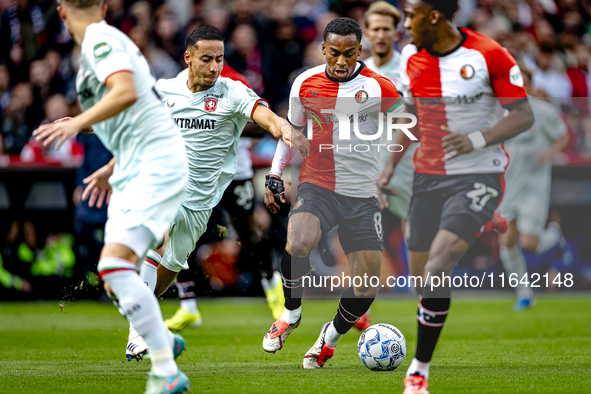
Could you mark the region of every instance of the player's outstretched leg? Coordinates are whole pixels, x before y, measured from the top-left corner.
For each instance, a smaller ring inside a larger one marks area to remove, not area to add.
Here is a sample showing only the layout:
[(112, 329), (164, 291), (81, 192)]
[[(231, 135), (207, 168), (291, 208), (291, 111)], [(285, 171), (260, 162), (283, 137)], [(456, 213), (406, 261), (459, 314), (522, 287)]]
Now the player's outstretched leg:
[(281, 264), (283, 281), (283, 290), (285, 298), (285, 304), (283, 313), (275, 322), (267, 332), (264, 337), (263, 342), (263, 349), (268, 352), (274, 353), (282, 348), (287, 338), (294, 329), (298, 327), (301, 321), (301, 301), (303, 294), (303, 278), (308, 274), (310, 267), (309, 256), (303, 257), (295, 257), (284, 251)]
[(281, 274), (279, 271), (275, 271), (270, 279), (264, 278), (261, 279), (261, 283), (270, 309), (274, 318), (277, 319), (283, 314), (285, 301), (282, 282)]
[(196, 283), (194, 279), (194, 273), (189, 270), (181, 271), (177, 280), (176, 287), (177, 287), (180, 301), (180, 307), (171, 318), (164, 321), (164, 322), (169, 329), (174, 332), (179, 332), (186, 328), (194, 329), (202, 326), (202, 317), (197, 305), (196, 296)]
[[(157, 279), (157, 269), (161, 261), (161, 255), (156, 251), (149, 249), (140, 269), (140, 277), (146, 286), (153, 292), (155, 288)], [(142, 361), (148, 352), (148, 346), (142, 336), (138, 334), (132, 324), (130, 324), (130, 330), (128, 338), (128, 342), (126, 348), (126, 358), (128, 362), (132, 360)], [(163, 245), (164, 245), (167, 237), (164, 238)]]
[(405, 389), (404, 394), (428, 394), (427, 388), (428, 386), (427, 382), (429, 374), (429, 366), (436, 345), (447, 316), (450, 304), (451, 289), (448, 287), (440, 287), (433, 290), (428, 283), (423, 290), (423, 297), (419, 303), (417, 316), (418, 322), (418, 329), (416, 353), (407, 371), (405, 381), (404, 379)]
[(114, 257), (102, 257), (99, 263), (98, 270), (103, 280), (109, 285), (117, 300), (117, 304), (121, 313), (127, 318), (137, 331), (145, 340), (149, 348), (152, 361), (152, 372), (149, 377), (146, 393), (156, 393), (160, 394), (171, 393), (182, 393), (189, 385), (188, 380), (178, 369), (174, 360), (174, 351), (163, 322), (159, 306), (154, 294), (142, 281), (135, 271), (135, 264), (123, 259)]
[(144, 394), (175, 394), (182, 393), (190, 389), (190, 383), (188, 378), (183, 372), (179, 371), (177, 375), (172, 377), (165, 377), (157, 375), (152, 372), (149, 373), (146, 390)]
[(356, 295), (354, 288), (351, 287), (345, 290), (341, 297), (338, 310), (333, 321), (325, 324), (322, 328), (318, 339), (305, 355), (303, 361), (303, 369), (314, 369), (322, 367), (333, 355), (337, 344), (341, 337), (350, 330), (369, 309), (376, 296), (370, 296)]

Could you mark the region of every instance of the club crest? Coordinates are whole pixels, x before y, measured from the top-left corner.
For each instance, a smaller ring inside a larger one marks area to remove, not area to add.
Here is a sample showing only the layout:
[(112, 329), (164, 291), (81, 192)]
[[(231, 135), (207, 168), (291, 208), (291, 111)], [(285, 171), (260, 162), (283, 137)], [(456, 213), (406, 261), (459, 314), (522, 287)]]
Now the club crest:
[(364, 90), (359, 90), (359, 91), (355, 93), (355, 100), (359, 103), (365, 103), (368, 99), (369, 95), (367, 94), (369, 93)]
[(475, 71), (473, 67), (470, 65), (463, 65), (460, 71), (460, 75), (461, 75), (463, 79), (469, 80), (470, 79), (475, 75)]
[(205, 109), (206, 111), (211, 113), (215, 111), (217, 107), (217, 98), (211, 97), (209, 97), (205, 99)]

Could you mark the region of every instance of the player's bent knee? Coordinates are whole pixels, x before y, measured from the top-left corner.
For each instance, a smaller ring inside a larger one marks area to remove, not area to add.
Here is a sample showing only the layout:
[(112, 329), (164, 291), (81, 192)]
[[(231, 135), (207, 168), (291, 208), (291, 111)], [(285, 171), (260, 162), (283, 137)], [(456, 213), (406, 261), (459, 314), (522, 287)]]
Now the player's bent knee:
[(378, 289), (377, 287), (373, 287), (369, 286), (371, 287), (355, 287), (354, 289), (354, 293), (356, 297), (365, 298), (370, 298), (375, 299), (377, 295)]
[(520, 241), (522, 249), (532, 252), (536, 252), (538, 245), (539, 240), (538, 237), (529, 235), (523, 235), (520, 237)]
[(308, 240), (302, 238), (304, 237), (299, 237), (294, 239), (293, 235), (288, 243), (289, 249), (286, 245), (286, 249), (291, 256), (298, 257), (302, 258), (308, 256), (311, 251), (315, 246)]

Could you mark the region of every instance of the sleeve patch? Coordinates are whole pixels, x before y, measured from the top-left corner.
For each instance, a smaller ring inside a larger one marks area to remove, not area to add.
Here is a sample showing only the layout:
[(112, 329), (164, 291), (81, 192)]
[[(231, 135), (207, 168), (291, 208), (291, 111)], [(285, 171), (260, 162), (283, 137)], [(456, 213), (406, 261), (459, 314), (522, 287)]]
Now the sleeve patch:
[(259, 97), (252, 89), (248, 88), (246, 88), (247, 93), (252, 97)]
[(514, 65), (510, 70), (509, 76), (510, 78), (510, 83), (515, 86), (522, 87), (524, 86), (524, 84), (522, 76), (519, 68), (518, 65)]
[(105, 58), (110, 53), (112, 49), (110, 45), (105, 42), (103, 42), (94, 46), (93, 53), (93, 54), (95, 58)]

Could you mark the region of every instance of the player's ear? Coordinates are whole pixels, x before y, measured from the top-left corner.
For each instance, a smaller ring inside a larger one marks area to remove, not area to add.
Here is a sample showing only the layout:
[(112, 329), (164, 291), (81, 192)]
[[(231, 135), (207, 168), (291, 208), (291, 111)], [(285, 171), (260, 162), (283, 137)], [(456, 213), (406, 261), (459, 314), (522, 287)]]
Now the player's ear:
[(184, 54), (184, 59), (187, 65), (191, 64), (190, 63), (190, 59), (191, 57), (189, 52), (187, 51), (185, 51)]
[(442, 18), (442, 14), (438, 11), (436, 10), (432, 10), (429, 15), (429, 20), (430, 24), (434, 26), (438, 24)]
[(321, 46), (321, 49), (323, 56), (326, 56), (326, 47), (324, 41)]
[(104, 19), (106, 16), (107, 9), (107, 5), (103, 4), (102, 7), (101, 11), (102, 13), (102, 18)]
[(358, 49), (358, 57), (361, 56), (362, 52), (362, 45), (360, 42)]

